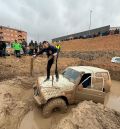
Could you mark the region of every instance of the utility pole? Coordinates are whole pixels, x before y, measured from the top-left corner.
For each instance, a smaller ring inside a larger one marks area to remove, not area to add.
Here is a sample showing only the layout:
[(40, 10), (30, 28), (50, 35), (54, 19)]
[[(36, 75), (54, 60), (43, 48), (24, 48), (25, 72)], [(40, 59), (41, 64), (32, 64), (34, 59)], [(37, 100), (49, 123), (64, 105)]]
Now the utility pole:
[(39, 42), (39, 33), (40, 32), (36, 33), (36, 41)]
[(92, 12), (94, 11), (90, 10), (90, 18), (89, 31), (89, 35), (91, 35), (91, 30), (92, 18)]

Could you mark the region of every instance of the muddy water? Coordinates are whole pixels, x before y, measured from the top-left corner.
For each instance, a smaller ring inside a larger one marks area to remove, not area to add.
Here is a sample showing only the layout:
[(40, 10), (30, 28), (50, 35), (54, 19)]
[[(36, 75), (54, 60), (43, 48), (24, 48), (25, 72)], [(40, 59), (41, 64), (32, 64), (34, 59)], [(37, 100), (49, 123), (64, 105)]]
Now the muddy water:
[(35, 107), (33, 111), (31, 111), (26, 115), (22, 121), (19, 129), (50, 129), (54, 122), (55, 123), (57, 124), (60, 120), (61, 119), (66, 116), (67, 116), (67, 115), (70, 111), (73, 106), (70, 106), (68, 110), (68, 113), (64, 114), (54, 113), (50, 118), (46, 119), (45, 120), (41, 114), (41, 112), (39, 108)]
[[(22, 121), (19, 129), (50, 129), (53, 124), (51, 123), (58, 123), (61, 119), (67, 115), (68, 114), (63, 114), (55, 113), (48, 119), (44, 119), (41, 115), (41, 114), (40, 110), (36, 107), (33, 111), (31, 111), (26, 115)], [(106, 100), (105, 105), (108, 107), (112, 109), (115, 109), (116, 111), (120, 111), (120, 82), (116, 81), (112, 81), (113, 87), (112, 85), (111, 92), (111, 93), (107, 95), (109, 96), (107, 96), (105, 102)], [(69, 109), (68, 113), (70, 112), (71, 108), (70, 106)]]
[(105, 105), (110, 108), (120, 112), (120, 82), (118, 81), (112, 81), (112, 83), (111, 92), (106, 96)]

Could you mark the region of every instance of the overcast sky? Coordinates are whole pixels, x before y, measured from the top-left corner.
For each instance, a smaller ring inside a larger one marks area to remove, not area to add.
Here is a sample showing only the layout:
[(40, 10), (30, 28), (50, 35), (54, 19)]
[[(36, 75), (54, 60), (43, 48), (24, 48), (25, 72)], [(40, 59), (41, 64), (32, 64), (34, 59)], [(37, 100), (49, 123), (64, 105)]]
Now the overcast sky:
[(80, 32), (86, 30), (88, 30), (89, 26), (89, 21), (90, 10), (92, 10), (92, 28), (100, 27), (106, 25), (116, 26), (120, 26), (120, 0), (0, 0), (0, 25), (3, 25), (13, 27), (20, 29), (22, 29), (28, 32), (28, 40), (32, 39), (41, 41), (45, 40), (49, 40), (53, 38), (73, 33)]

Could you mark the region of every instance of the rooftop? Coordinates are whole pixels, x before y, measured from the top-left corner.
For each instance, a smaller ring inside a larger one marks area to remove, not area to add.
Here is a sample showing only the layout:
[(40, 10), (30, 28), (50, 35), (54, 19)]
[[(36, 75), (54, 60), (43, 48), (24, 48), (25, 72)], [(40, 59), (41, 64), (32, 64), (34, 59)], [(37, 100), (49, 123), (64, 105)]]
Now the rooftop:
[(12, 28), (12, 27), (0, 26), (0, 28), (4, 28), (14, 30), (27, 33), (28, 32), (18, 29)]
[(103, 69), (95, 67), (89, 66), (71, 66), (73, 67), (68, 67), (70, 68), (80, 72), (90, 73), (103, 72), (108, 72), (108, 70)]

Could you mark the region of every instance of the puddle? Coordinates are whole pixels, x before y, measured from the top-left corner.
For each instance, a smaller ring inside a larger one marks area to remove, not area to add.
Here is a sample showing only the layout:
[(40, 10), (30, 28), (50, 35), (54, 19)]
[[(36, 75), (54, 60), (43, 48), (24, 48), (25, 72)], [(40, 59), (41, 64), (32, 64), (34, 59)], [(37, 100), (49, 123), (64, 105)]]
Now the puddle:
[(119, 112), (120, 112), (120, 96), (112, 95), (114, 94), (109, 94), (108, 102), (107, 102), (106, 106)]
[[(51, 115), (53, 116), (47, 119), (44, 119), (41, 115), (41, 113), (39, 109), (37, 108), (33, 109), (35, 110), (29, 112), (24, 118), (22, 121), (19, 129), (50, 129), (52, 125), (52, 123), (57, 124), (61, 119), (67, 115), (68, 114), (53, 113), (55, 114)], [(112, 85), (111, 92), (112, 93), (108, 94), (108, 96), (106, 98), (106, 103), (105, 105), (110, 108), (113, 109), (117, 110), (115, 111), (120, 111), (120, 82), (118, 81), (112, 81), (113, 87)], [(71, 106), (70, 109), (71, 111)], [(69, 114), (69, 111), (68, 112)]]
[(39, 109), (35, 108), (34, 110), (29, 112), (25, 117), (23, 120), (19, 129), (49, 129), (47, 128), (51, 126), (52, 118), (47, 119), (43, 119), (43, 117), (42, 117), (40, 112)]
[(22, 121), (19, 129), (50, 129), (54, 122), (55, 125), (55, 123), (57, 124), (60, 120), (61, 119), (66, 116), (68, 116), (66, 115), (69, 113), (69, 110), (71, 110), (71, 106), (72, 107), (71, 105), (69, 109), (68, 112), (67, 114), (66, 112), (66, 114), (54, 113), (50, 118), (44, 119), (42, 115), (41, 116), (41, 112), (39, 108), (35, 107), (33, 111), (31, 111), (26, 115)]
[(105, 104), (106, 106), (110, 108), (120, 112), (120, 82), (118, 81), (112, 81), (112, 85), (113, 85), (111, 88), (111, 93), (108, 94), (105, 101), (106, 101)]

